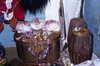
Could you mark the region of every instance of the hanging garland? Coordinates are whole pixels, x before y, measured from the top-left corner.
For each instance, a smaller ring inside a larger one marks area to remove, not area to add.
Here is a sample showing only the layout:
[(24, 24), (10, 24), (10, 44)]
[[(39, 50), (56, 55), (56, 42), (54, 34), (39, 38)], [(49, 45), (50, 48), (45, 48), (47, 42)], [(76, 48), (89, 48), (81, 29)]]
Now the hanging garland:
[[(50, 46), (51, 42), (51, 40), (47, 37), (49, 36), (48, 33), (41, 30), (37, 31), (28, 32), (21, 34), (21, 36), (22, 41), (24, 41), (33, 42), (34, 44), (33, 45), (35, 46), (30, 46), (28, 49), (28, 50), (33, 56), (37, 56), (38, 54), (38, 58), (41, 59), (45, 59), (46, 58), (49, 51)], [(42, 41), (46, 41), (44, 42), (42, 44)]]

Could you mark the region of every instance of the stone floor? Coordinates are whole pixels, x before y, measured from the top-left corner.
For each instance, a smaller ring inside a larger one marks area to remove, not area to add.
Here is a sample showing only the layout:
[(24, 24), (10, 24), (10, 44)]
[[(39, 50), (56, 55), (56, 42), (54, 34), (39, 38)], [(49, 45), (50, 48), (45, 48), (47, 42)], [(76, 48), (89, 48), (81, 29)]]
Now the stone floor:
[[(6, 56), (8, 63), (10, 60), (10, 64), (5, 65), (7, 66), (28, 66), (28, 65), (22, 62), (21, 61), (19, 58), (18, 59), (16, 47), (10, 47), (5, 49), (6, 51), (5, 58)], [(100, 58), (99, 54), (97, 55), (95, 56), (99, 56)], [(33, 64), (32, 66), (34, 66)], [(30, 66), (30, 65), (29, 64), (29, 66)]]
[[(10, 47), (5, 49), (6, 51), (5, 57), (9, 60), (8, 61), (14, 58), (18, 58), (17, 53), (16, 47)], [(100, 53), (95, 52), (95, 53), (100, 59)]]
[(6, 51), (5, 57), (6, 57), (8, 61), (14, 58), (18, 58), (17, 53), (16, 47), (10, 47), (5, 49)]
[[(17, 52), (16, 47), (12, 47), (4, 49), (6, 50), (5, 58), (6, 57), (7, 58), (7, 62), (5, 66), (40, 66), (38, 64), (30, 63), (25, 63), (20, 60), (17, 55)], [(63, 65), (58, 65), (63, 63), (59, 62), (59, 60), (57, 60), (57, 62), (51, 64), (57, 64), (57, 66), (65, 66)], [(45, 65), (40, 65), (43, 66)], [(51, 66), (53, 65), (48, 65)], [(46, 65), (47, 65), (47, 64), (46, 63)]]

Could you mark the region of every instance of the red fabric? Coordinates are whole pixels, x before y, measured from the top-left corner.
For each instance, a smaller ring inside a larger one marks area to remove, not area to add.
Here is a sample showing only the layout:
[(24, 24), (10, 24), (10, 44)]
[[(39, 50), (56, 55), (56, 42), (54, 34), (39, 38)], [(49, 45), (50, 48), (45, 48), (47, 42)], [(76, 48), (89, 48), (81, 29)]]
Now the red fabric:
[(19, 20), (24, 20), (25, 16), (25, 11), (22, 10), (20, 4), (18, 4), (14, 11), (15, 18), (17, 18)]
[(6, 11), (6, 9), (5, 0), (0, 0), (0, 11)]
[(0, 31), (1, 33), (4, 28), (3, 22), (0, 22)]
[[(14, 10), (14, 14), (15, 18), (17, 18), (19, 20), (24, 20), (25, 16), (25, 11), (23, 11), (19, 3), (18, 3), (15, 9)], [(13, 0), (12, 6), (14, 6), (11, 8), (14, 8), (15, 4), (21, 0)], [(9, 10), (9, 11), (13, 11), (11, 10), (13, 9)]]
[[(21, 0), (13, 0), (12, 4), (12, 8), (7, 12), (12, 12), (13, 8), (14, 10), (13, 12), (14, 12), (14, 15), (12, 19), (8, 21), (8, 25), (9, 23), (10, 25), (11, 26), (13, 31), (17, 31), (16, 30), (15, 28), (18, 21), (16, 20), (24, 20), (25, 16), (25, 11), (22, 10), (20, 4), (18, 2)], [(5, 2), (5, 0), (0, 0), (0, 11), (6, 11), (7, 10)], [(3, 22), (0, 22), (0, 31), (1, 33), (4, 28)], [(16, 5), (16, 3), (18, 3), (16, 7), (14, 6)], [(16, 8), (14, 9), (14, 8), (14, 7)]]

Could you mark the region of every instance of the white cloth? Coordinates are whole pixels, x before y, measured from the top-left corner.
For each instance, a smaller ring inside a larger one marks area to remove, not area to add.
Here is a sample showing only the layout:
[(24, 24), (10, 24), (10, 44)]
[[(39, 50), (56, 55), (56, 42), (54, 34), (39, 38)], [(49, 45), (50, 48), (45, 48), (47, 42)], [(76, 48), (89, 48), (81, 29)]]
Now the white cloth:
[(2, 11), (3, 14), (4, 12), (4, 19), (7, 20), (11, 20), (13, 16), (13, 12), (9, 13)]
[(45, 19), (48, 20), (52, 19), (58, 21), (59, 21), (59, 10), (60, 4), (60, 0), (50, 0), (50, 3), (49, 1), (46, 7), (45, 14)]
[(4, 19), (7, 20), (11, 20), (13, 16), (13, 12), (9, 13), (8, 14), (8, 10), (12, 8), (12, 4), (10, 4), (14, 1), (10, 0), (6, 0), (5, 2), (6, 4), (6, 8), (7, 8), (6, 12), (4, 11), (1, 12), (4, 13)]
[(7, 20), (11, 20), (13, 16), (13, 12), (6, 14), (8, 13), (4, 12), (4, 19)]
[(11, 9), (12, 7), (11, 3), (14, 1), (10, 0), (6, 0), (6, 5), (7, 9)]

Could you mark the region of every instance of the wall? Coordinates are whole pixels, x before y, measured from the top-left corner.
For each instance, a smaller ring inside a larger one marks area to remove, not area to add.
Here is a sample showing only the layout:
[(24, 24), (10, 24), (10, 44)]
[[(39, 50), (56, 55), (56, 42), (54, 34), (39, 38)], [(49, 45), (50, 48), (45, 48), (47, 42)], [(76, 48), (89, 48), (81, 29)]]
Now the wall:
[(99, 58), (100, 56), (100, 36), (98, 36), (100, 33), (100, 0), (85, 0), (85, 4), (84, 13), (84, 18), (86, 23), (88, 27), (92, 33), (94, 37), (93, 36), (94, 40), (93, 38), (94, 41), (93, 44), (93, 48), (94, 52), (98, 55)]
[(5, 24), (4, 25), (4, 29), (0, 34), (0, 41), (4, 46), (5, 47), (11, 47), (16, 46), (15, 43), (13, 39), (13, 35), (14, 33), (12, 31), (11, 27), (9, 25)]

